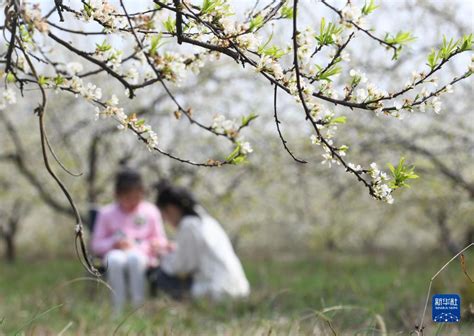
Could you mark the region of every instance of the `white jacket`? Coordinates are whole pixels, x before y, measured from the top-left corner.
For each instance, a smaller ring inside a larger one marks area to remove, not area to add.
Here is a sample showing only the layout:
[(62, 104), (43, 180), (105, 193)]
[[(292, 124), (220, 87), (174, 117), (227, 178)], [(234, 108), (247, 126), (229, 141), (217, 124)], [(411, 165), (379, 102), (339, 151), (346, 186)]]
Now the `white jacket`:
[(232, 247), (230, 240), (218, 222), (200, 209), (200, 217), (194, 216), (186, 216), (181, 220), (176, 237), (176, 250), (164, 256), (161, 261), (161, 266), (164, 271), (171, 275), (187, 274), (191, 273), (193, 277), (191, 292), (193, 297), (200, 297), (207, 296), (216, 300), (227, 297), (243, 297), (249, 294), (250, 288), (241, 264)]

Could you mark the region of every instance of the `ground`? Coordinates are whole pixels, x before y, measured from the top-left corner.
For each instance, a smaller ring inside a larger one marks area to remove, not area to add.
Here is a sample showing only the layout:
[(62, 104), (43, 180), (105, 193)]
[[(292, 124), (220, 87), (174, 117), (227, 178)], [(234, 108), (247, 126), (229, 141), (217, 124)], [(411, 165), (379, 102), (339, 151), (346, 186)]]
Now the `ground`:
[[(403, 255), (399, 253), (357, 254), (341, 254), (315, 253), (314, 255), (282, 258), (246, 257), (243, 262), (253, 290), (251, 297), (247, 300), (239, 302), (214, 304), (205, 301), (195, 302), (175, 302), (163, 297), (149, 301), (138, 311), (129, 310), (121, 317), (112, 317), (108, 304), (108, 293), (105, 287), (87, 279), (85, 273), (75, 258), (48, 259), (21, 259), (14, 265), (0, 264), (0, 335), (168, 335), (397, 335), (408, 335), (421, 314), (430, 278), (449, 258), (445, 255), (429, 254)], [(424, 335), (474, 335), (472, 315), (474, 297), (474, 286), (466, 280), (458, 261), (452, 263), (433, 285), (433, 293), (460, 293), (463, 301), (463, 318), (460, 324), (432, 324), (429, 307), (426, 320), (429, 324)], [(474, 253), (466, 257), (468, 268), (474, 259)]]

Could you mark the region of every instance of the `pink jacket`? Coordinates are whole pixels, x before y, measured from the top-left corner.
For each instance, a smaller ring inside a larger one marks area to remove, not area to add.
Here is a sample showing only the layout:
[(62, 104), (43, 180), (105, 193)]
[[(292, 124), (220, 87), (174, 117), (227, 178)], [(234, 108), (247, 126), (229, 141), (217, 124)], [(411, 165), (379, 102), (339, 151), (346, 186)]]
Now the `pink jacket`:
[(114, 249), (113, 247), (116, 242), (125, 238), (131, 239), (136, 242), (136, 248), (149, 258), (149, 264), (153, 265), (157, 264), (157, 257), (151, 248), (151, 243), (154, 239), (162, 246), (166, 245), (167, 239), (163, 228), (160, 211), (151, 203), (142, 201), (132, 213), (124, 213), (117, 203), (110, 204), (102, 208), (97, 218), (92, 238), (91, 247), (93, 252), (99, 256), (103, 256), (108, 252)]

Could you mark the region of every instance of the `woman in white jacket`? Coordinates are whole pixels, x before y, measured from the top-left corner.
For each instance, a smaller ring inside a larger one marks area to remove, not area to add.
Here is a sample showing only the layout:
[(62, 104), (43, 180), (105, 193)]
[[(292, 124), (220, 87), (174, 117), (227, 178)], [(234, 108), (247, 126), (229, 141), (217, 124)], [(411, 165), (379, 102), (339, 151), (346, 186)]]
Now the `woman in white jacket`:
[[(190, 292), (193, 297), (207, 297), (216, 300), (228, 297), (233, 298), (248, 296), (250, 290), (249, 285), (240, 262), (234, 251), (230, 241), (220, 224), (199, 206), (190, 192), (185, 189), (169, 185), (168, 183), (159, 183), (158, 190), (157, 204), (161, 211), (164, 220), (177, 229), (175, 244), (169, 247), (168, 252), (161, 257), (160, 269), (154, 275), (152, 284), (156, 289), (165, 291), (176, 297), (180, 297), (186, 289), (190, 287)], [(185, 277), (191, 278), (190, 282), (182, 282)]]

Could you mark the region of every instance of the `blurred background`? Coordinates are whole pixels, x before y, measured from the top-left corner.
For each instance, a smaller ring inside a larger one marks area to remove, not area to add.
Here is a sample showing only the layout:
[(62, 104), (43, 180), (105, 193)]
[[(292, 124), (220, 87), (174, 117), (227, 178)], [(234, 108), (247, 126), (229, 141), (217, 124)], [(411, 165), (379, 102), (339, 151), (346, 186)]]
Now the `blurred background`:
[[(322, 154), (309, 143), (310, 129), (305, 125), (300, 107), (283, 94), (278, 96), (282, 132), (297, 156), (311, 162), (305, 165), (295, 163), (282, 147), (273, 119), (273, 88), (250, 69), (242, 71), (236, 64), (224, 59), (208, 64), (198, 76), (192, 76), (173, 89), (179, 101), (193, 109), (193, 116), (207, 125), (217, 113), (237, 120), (251, 113), (260, 115), (243, 133), (254, 149), (248, 164), (221, 168), (200, 168), (189, 166), (148, 151), (131, 133), (120, 131), (112, 120), (94, 120), (94, 108), (82, 100), (51, 92), (47, 122), (51, 142), (64, 164), (83, 175), (75, 178), (57, 169), (87, 221), (89, 211), (113, 200), (113, 176), (121, 163), (141, 169), (150, 188), (148, 195), (154, 201), (153, 184), (163, 177), (193, 190), (205, 208), (223, 224), (243, 262), (253, 290), (249, 301), (215, 306), (207, 302), (179, 303), (161, 298), (117, 322), (111, 319), (106, 289), (86, 277), (74, 250), (74, 220), (68, 203), (44, 167), (40, 150), (37, 121), (32, 112), (37, 103), (36, 92), (31, 92), (16, 105), (2, 112), (0, 120), (0, 316), (0, 334), (54, 335), (59, 334), (153, 334), (295, 334), (332, 335), (333, 328), (342, 334), (372, 335), (407, 334), (419, 321), (431, 276), (454, 254), (474, 240), (474, 125), (472, 80), (462, 81), (451, 94), (444, 97), (442, 113), (416, 113), (399, 120), (375, 116), (365, 111), (345, 111), (349, 122), (340, 128), (341, 143), (352, 143), (350, 157), (359, 162), (396, 163), (401, 156), (414, 165), (420, 178), (411, 183), (412, 188), (396, 192), (393, 206), (372, 200), (363, 186), (339, 169), (328, 169), (320, 164)], [(443, 35), (456, 38), (472, 32), (474, 6), (469, 0), (446, 1), (384, 1), (368, 23), (380, 33), (410, 30), (417, 38), (394, 63), (391, 54), (359, 35), (349, 47), (352, 68), (362, 69), (373, 83), (388, 90), (399, 87), (417, 70), (421, 70), (432, 47), (439, 46)], [(160, 86), (141, 90), (131, 102), (118, 84), (103, 75), (95, 78), (105, 97), (116, 94), (127, 112), (143, 115), (158, 133), (161, 145), (179, 156), (198, 160), (226, 156), (232, 148), (173, 114), (174, 106)], [(474, 288), (456, 259), (433, 283), (433, 293), (462, 293), (463, 322), (455, 325), (428, 325), (428, 329), (443, 335), (474, 334)], [(302, 23), (318, 27), (322, 16), (333, 16), (315, 1), (302, 1)], [(440, 83), (461, 73), (471, 55), (461, 56), (441, 70)], [(290, 42), (291, 29), (275, 26), (275, 39), (283, 44)], [(466, 269), (474, 268), (474, 253), (466, 253)], [(41, 1), (43, 11), (51, 9), (53, 1)], [(236, 8), (248, 8), (251, 1), (239, 1)], [(73, 61), (73, 56), (64, 53), (64, 60)]]

